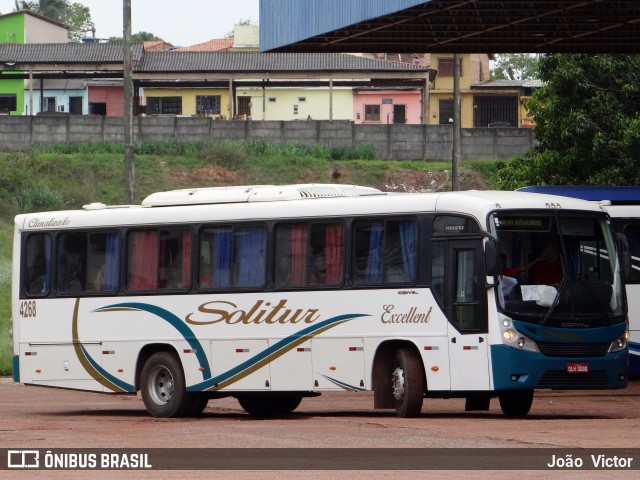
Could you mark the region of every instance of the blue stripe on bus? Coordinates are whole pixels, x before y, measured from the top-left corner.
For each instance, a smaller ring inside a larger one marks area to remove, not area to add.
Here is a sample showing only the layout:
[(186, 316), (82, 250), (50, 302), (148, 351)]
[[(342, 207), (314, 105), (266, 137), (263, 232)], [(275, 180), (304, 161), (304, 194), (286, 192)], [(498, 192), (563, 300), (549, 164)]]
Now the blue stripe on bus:
[(134, 386), (120, 380), (109, 373), (100, 366), (88, 353), (83, 345), (80, 346), (85, 357), (90, 363), (97, 373), (104, 377), (108, 381), (115, 385), (121, 389), (126, 392), (132, 393), (136, 391)]
[(323, 374), (319, 374), (323, 377), (332, 383), (333, 383), (341, 388), (345, 390), (352, 391), (365, 391), (365, 388), (359, 387), (354, 386), (341, 381)]
[(141, 311), (145, 311), (163, 319), (175, 328), (184, 338), (194, 350), (200, 366), (202, 370), (203, 380), (211, 378), (211, 372), (207, 358), (203, 348), (193, 332), (179, 317), (167, 310), (157, 306), (144, 303), (130, 302), (115, 304), (94, 310), (100, 312), (106, 312), (123, 308)]
[(289, 351), (299, 344), (328, 329), (358, 317), (369, 316), (365, 314), (345, 314), (328, 319), (306, 328), (296, 333), (277, 342), (246, 361), (215, 377), (187, 388), (190, 391), (200, 391), (210, 389), (217, 389), (220, 383), (231, 380), (235, 377), (239, 377), (236, 380), (244, 377), (243, 373), (261, 363), (267, 363)]

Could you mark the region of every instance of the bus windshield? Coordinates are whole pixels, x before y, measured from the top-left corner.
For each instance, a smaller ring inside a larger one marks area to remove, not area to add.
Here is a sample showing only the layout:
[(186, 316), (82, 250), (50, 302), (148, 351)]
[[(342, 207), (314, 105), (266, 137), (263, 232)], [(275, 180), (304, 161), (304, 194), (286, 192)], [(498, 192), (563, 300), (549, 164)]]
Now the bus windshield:
[(604, 216), (597, 216), (553, 211), (528, 215), (509, 213), (497, 213), (493, 215), (493, 222), (498, 236), (500, 253), (498, 300), (501, 310), (511, 318), (541, 325), (582, 328), (602, 326), (620, 322), (624, 311), (624, 298), (615, 246), (610, 228)]

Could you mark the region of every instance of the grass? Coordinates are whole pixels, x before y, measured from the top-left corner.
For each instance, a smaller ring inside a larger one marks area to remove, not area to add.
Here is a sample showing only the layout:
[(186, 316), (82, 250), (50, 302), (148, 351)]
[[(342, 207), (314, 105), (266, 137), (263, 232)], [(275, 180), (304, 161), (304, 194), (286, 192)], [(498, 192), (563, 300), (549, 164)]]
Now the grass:
[[(252, 141), (184, 142), (144, 142), (135, 145), (136, 185), (138, 202), (152, 192), (178, 188), (213, 186), (236, 184), (343, 183), (373, 186), (390, 189), (402, 187), (411, 192), (410, 179), (419, 179), (425, 183), (434, 182), (438, 175), (452, 167), (448, 162), (386, 161), (376, 159), (375, 150), (371, 145), (361, 145), (354, 148), (340, 147), (307, 146), (298, 144), (273, 144), (258, 138)], [(0, 375), (11, 373), (11, 352), (9, 335), (11, 312), (10, 300), (13, 218), (17, 213), (77, 208), (92, 202), (120, 205), (124, 202), (123, 160), (124, 150), (123, 144), (96, 143), (39, 146), (27, 151), (0, 153)], [(489, 179), (495, 170), (496, 162), (483, 161), (464, 163), (467, 172), (476, 171)], [(474, 184), (464, 188), (480, 188)]]

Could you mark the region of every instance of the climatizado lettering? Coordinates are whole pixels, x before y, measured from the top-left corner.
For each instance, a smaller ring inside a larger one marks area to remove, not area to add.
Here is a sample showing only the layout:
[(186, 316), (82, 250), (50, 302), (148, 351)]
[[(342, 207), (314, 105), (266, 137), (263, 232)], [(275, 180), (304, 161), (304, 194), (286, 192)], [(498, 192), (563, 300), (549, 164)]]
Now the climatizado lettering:
[(67, 217), (63, 219), (58, 219), (52, 218), (48, 220), (42, 220), (38, 218), (34, 218), (29, 221), (28, 228), (41, 228), (52, 227), (65, 226), (70, 223), (70, 219)]
[(237, 305), (231, 302), (223, 301), (216, 301), (204, 303), (198, 307), (198, 313), (191, 313), (186, 316), (186, 322), (193, 325), (207, 325), (219, 323), (225, 323), (230, 325), (239, 324), (258, 324), (263, 323), (267, 324), (306, 323), (313, 323), (321, 317), (317, 309), (294, 309), (287, 308), (287, 300), (283, 299), (273, 306), (271, 302), (259, 300), (248, 310), (239, 309)]

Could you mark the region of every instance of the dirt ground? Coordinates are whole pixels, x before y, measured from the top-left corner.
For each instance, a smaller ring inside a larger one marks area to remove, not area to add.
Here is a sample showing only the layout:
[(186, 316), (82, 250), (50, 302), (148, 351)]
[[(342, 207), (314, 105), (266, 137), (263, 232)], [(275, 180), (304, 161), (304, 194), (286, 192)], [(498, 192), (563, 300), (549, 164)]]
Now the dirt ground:
[[(233, 398), (211, 400), (200, 419), (157, 419), (148, 415), (139, 397), (117, 396), (20, 385), (5, 379), (0, 382), (0, 448), (60, 449), (65, 448), (277, 448), (281, 449), (358, 448), (446, 448), (552, 448), (562, 452), (573, 448), (619, 449), (640, 448), (637, 432), (640, 427), (640, 382), (632, 382), (626, 390), (583, 392), (541, 392), (536, 394), (530, 415), (522, 419), (504, 418), (495, 399), (489, 412), (464, 412), (464, 401), (459, 399), (441, 400), (425, 399), (421, 417), (413, 419), (399, 419), (390, 411), (373, 410), (372, 393), (330, 393), (314, 398), (306, 398), (292, 415), (273, 419), (255, 419), (246, 414)], [(400, 476), (415, 478), (466, 478), (472, 473), (474, 478), (512, 478), (517, 475), (527, 478), (549, 478), (549, 472), (539, 471), (514, 472), (460, 471), (393, 472), (393, 465), (383, 472), (361, 471), (334, 472), (305, 470), (298, 472), (250, 471), (193, 471), (188, 478), (287, 478), (305, 479), (350, 478), (394, 478)], [(553, 471), (553, 478), (602, 478), (603, 471)], [(27, 472), (46, 478), (87, 478), (87, 471)], [(126, 478), (176, 478), (180, 472), (126, 472)], [(123, 472), (91, 472), (91, 478), (122, 478)], [(612, 478), (637, 478), (633, 471), (612, 471)], [(15, 471), (0, 471), (0, 478), (28, 478)], [(504, 460), (517, 462), (517, 457)]]

